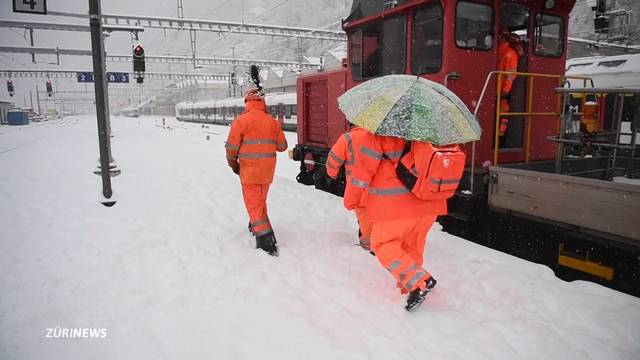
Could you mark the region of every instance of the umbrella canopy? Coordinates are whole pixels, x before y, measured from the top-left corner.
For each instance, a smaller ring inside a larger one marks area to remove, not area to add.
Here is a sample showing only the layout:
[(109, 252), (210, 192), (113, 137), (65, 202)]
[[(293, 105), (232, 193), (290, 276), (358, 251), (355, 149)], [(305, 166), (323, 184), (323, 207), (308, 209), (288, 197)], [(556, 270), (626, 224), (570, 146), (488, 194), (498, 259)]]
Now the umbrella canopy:
[(455, 94), (440, 84), (410, 75), (388, 75), (365, 82), (351, 89), (338, 98), (338, 105), (349, 121), (379, 135), (393, 136), (413, 141), (424, 141), (439, 145), (459, 144), (479, 140), (481, 132), (480, 125), (475, 117)]

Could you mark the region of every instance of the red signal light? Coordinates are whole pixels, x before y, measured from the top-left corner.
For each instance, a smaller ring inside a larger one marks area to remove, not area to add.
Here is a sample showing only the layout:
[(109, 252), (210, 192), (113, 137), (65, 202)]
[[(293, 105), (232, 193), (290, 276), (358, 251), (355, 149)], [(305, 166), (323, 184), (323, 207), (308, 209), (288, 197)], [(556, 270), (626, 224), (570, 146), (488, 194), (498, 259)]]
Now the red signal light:
[(146, 68), (145, 61), (145, 55), (143, 45), (139, 43), (134, 45), (133, 50), (133, 68), (134, 72), (139, 73), (144, 72)]
[(143, 45), (136, 45), (134, 49), (134, 55), (138, 57), (144, 56), (144, 50), (142, 46)]

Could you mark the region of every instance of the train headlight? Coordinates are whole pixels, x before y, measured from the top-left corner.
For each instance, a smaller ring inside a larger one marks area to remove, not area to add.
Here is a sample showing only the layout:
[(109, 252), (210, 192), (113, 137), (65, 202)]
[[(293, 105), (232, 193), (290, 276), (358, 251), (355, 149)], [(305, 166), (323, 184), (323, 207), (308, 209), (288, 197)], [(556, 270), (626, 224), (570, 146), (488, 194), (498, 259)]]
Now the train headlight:
[(550, 9), (554, 7), (555, 5), (555, 1), (553, 0), (546, 0), (545, 3), (545, 7), (546, 9)]

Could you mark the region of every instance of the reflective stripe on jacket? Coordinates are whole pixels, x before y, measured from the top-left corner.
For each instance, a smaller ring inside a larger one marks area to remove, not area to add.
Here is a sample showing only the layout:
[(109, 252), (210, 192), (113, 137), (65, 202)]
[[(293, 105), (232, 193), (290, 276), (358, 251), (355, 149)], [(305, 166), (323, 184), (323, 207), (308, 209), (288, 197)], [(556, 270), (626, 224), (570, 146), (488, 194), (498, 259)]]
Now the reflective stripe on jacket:
[(419, 199), (414, 195), (401, 183), (396, 174), (396, 166), (400, 158), (405, 142), (401, 139), (393, 137), (374, 135), (370, 138), (365, 140), (355, 151), (356, 166), (353, 167), (350, 182), (353, 191), (345, 194), (345, 205), (348, 209), (352, 209), (361, 203), (360, 198), (365, 191), (367, 192), (366, 198), (367, 216), (371, 222), (421, 217), (428, 214), (446, 215), (446, 200), (435, 200), (431, 201)]
[(232, 168), (238, 162), (240, 166), (240, 178), (242, 183), (249, 184), (268, 184), (272, 182), (275, 170), (276, 158), (276, 151), (284, 151), (289, 147), (279, 122), (268, 114), (264, 100), (260, 99), (246, 100), (246, 111), (233, 121), (225, 146), (226, 150), (227, 161)]

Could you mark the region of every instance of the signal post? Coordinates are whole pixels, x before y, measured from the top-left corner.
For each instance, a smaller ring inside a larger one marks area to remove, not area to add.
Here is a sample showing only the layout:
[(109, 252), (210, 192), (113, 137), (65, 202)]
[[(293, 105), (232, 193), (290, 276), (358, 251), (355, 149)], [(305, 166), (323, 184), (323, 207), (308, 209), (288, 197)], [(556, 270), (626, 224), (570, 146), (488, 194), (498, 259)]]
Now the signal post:
[(105, 77), (105, 56), (101, 16), (101, 5), (100, 0), (89, 0), (89, 17), (91, 37), (91, 42), (93, 58), (94, 84), (99, 143), (100, 157), (100, 173), (102, 180), (103, 194), (102, 204), (109, 207), (115, 204), (116, 200), (112, 199), (113, 193), (111, 185), (111, 176), (110, 172), (111, 158), (110, 132), (108, 99), (108, 95)]

